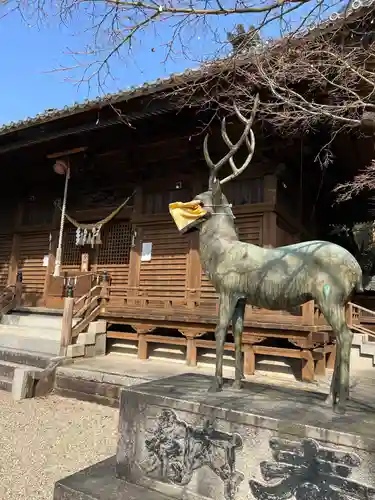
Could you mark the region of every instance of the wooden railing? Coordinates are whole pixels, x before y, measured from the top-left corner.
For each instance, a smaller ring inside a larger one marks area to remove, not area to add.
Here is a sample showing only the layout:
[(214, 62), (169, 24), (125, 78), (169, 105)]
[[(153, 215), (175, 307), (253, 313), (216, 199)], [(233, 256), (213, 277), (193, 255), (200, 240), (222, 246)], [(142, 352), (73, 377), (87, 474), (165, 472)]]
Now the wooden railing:
[(21, 304), (22, 290), (22, 272), (20, 271), (17, 273), (16, 284), (6, 285), (0, 288), (0, 316), (4, 315)]
[[(197, 299), (193, 300), (186, 297), (162, 296), (150, 296), (146, 287), (139, 287), (109, 286), (109, 302), (108, 306), (109, 310), (116, 309), (119, 313), (123, 307), (124, 310), (141, 310), (145, 313), (161, 312), (167, 310), (174, 311), (187, 316), (207, 318), (211, 317), (216, 319), (218, 311), (218, 300)], [(318, 324), (327, 324), (320, 317), (318, 310), (313, 301), (309, 301), (290, 312), (284, 311), (275, 311), (257, 308), (248, 305), (246, 308), (245, 321), (254, 322), (261, 322), (287, 325), (291, 324), (305, 326), (315, 326)], [(116, 296), (112, 297), (114, 291)]]
[(95, 320), (105, 306), (109, 296), (109, 277), (108, 273), (104, 272), (95, 274), (94, 284), (88, 292), (78, 297), (74, 297), (74, 277), (69, 278), (66, 288), (66, 296), (64, 299), (64, 304), (62, 325), (61, 338), (61, 355), (66, 355), (66, 351), (68, 346), (73, 343), (75, 338), (87, 328), (91, 322)]
[[(206, 318), (212, 317), (216, 319), (218, 310), (218, 301), (214, 299), (210, 300), (203, 300), (199, 299), (189, 300), (188, 295), (183, 298), (170, 296), (150, 296), (147, 287), (134, 287), (114, 286), (108, 285), (109, 310), (116, 309), (120, 314), (121, 310), (141, 310), (147, 317), (147, 313), (162, 312), (168, 309), (172, 314), (173, 310), (180, 315)], [(251, 322), (288, 325), (288, 324), (299, 325), (305, 328), (312, 327), (324, 330), (330, 328), (315, 302), (311, 300), (295, 308), (294, 312), (280, 311), (274, 311), (250, 307), (246, 308), (245, 320)], [(371, 315), (375, 326), (375, 312), (350, 302), (347, 306), (346, 311), (347, 322), (350, 327), (360, 328), (360, 323), (364, 322), (364, 317)], [(114, 291), (116, 295), (114, 300), (112, 295)], [(369, 329), (369, 335), (375, 335)]]
[(66, 297), (67, 293), (68, 287), (72, 287), (74, 296), (80, 297), (87, 293), (93, 286), (99, 283), (101, 274), (94, 272), (88, 272), (84, 273), (76, 274), (63, 273), (62, 275), (58, 276), (49, 275), (47, 286), (47, 297), (59, 299)]
[(16, 285), (8, 285), (1, 289), (0, 294), (0, 315), (7, 314), (8, 312), (16, 307), (17, 303)]
[[(211, 300), (194, 300), (192, 301), (187, 298), (161, 297), (150, 297), (146, 288), (142, 287), (133, 288), (127, 287), (115, 287), (109, 286), (109, 292), (116, 290), (117, 292), (121, 291), (122, 298), (112, 302), (111, 295), (109, 306), (115, 305), (119, 310), (122, 306), (127, 309), (136, 308), (140, 308), (151, 311), (153, 310), (176, 309), (188, 314), (217, 317), (218, 308), (218, 301), (213, 299)], [(246, 309), (245, 320), (252, 321), (262, 321), (278, 323), (292, 323), (307, 326), (314, 326), (322, 324), (326, 324), (324, 318), (320, 313), (313, 300), (295, 308), (294, 312), (268, 310), (253, 307), (248, 305)]]
[[(352, 323), (347, 322), (351, 329), (359, 333), (370, 337), (373, 342), (375, 339), (375, 332), (365, 327), (362, 323), (367, 324), (365, 323), (375, 322), (375, 311), (369, 309), (357, 304), (349, 302), (348, 306), (351, 312)], [(373, 321), (368, 321), (370, 317)]]

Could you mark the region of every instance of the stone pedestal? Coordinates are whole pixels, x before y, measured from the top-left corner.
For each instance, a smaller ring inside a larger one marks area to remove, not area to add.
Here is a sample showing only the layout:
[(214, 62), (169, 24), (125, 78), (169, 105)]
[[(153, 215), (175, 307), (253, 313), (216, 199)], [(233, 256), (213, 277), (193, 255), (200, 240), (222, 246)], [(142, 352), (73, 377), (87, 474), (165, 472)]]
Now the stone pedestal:
[(116, 458), (112, 457), (57, 482), (54, 491), (54, 500), (170, 500), (165, 496), (132, 484), (127, 483), (117, 478), (115, 474), (115, 468)]
[[(250, 383), (241, 391), (234, 391), (228, 386), (220, 393), (213, 394), (207, 392), (212, 377), (194, 374), (187, 374), (159, 380), (124, 389), (121, 395), (118, 451), (116, 458), (116, 474), (108, 472), (106, 481), (117, 488), (113, 496), (87, 496), (99, 500), (145, 499), (160, 500), (166, 498), (187, 500), (375, 500), (375, 409), (352, 401), (345, 416), (337, 415), (326, 405), (322, 394)], [(85, 496), (55, 496), (55, 500), (86, 500)], [(129, 497), (120, 493), (136, 486)]]

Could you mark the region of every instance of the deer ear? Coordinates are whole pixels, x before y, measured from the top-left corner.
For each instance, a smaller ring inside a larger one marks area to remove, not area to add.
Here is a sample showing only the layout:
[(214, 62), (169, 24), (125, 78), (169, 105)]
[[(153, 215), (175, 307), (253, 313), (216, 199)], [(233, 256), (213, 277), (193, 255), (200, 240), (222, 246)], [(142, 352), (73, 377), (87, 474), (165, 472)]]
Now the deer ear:
[(212, 195), (213, 203), (214, 205), (222, 203), (221, 202), (221, 198), (222, 194), (220, 182), (218, 179), (215, 179), (212, 184)]

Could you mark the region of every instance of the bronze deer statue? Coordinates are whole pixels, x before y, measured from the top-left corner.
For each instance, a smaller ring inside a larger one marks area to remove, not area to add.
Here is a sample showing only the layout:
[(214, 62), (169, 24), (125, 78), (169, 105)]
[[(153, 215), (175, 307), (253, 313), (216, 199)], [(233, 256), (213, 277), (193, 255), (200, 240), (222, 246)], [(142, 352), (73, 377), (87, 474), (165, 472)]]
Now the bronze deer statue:
[[(198, 204), (205, 212), (205, 216), (197, 219), (193, 227), (199, 230), (201, 265), (219, 295), (219, 316), (215, 332), (216, 344), (216, 372), (210, 391), (222, 391), (223, 350), (228, 327), (231, 322), (235, 343), (235, 379), (233, 387), (240, 390), (243, 381), (242, 338), (246, 303), (257, 307), (275, 310), (287, 310), (313, 299), (336, 335), (337, 353), (328, 401), (335, 411), (344, 412), (349, 393), (350, 354), (353, 335), (346, 322), (345, 307), (355, 290), (362, 291), (362, 271), (357, 261), (347, 250), (333, 243), (314, 240), (276, 248), (266, 248), (239, 241), (231, 208), (221, 189), (222, 185), (241, 174), (251, 162), (255, 148), (255, 139), (252, 127), (258, 103), (257, 95), (250, 117), (246, 119), (235, 105), (235, 113), (244, 126), (244, 131), (237, 143), (233, 144), (227, 134), (225, 118), (221, 122), (222, 137), (230, 151), (215, 165), (208, 152), (208, 133), (204, 141), (204, 156), (210, 170), (209, 190), (198, 195), (186, 205)], [(244, 143), (249, 153), (243, 164), (238, 169), (233, 156)], [(231, 165), (232, 173), (220, 182), (218, 176), (219, 170), (227, 161)]]

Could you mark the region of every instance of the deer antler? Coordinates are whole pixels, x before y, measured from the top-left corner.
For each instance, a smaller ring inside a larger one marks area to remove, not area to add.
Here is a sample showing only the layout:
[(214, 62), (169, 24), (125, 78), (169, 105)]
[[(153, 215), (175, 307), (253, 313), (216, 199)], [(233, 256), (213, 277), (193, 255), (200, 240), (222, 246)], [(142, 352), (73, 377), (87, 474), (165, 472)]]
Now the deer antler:
[[(259, 102), (259, 94), (257, 94), (255, 98), (254, 103), (250, 117), (248, 119), (243, 116), (239, 110), (236, 104), (234, 104), (234, 109), (237, 116), (241, 122), (245, 124), (245, 129), (238, 141), (234, 145), (231, 141), (228, 136), (226, 129), (226, 118), (224, 117), (221, 124), (221, 134), (225, 143), (230, 149), (229, 151), (218, 163), (214, 164), (210, 157), (208, 150), (208, 133), (205, 138), (203, 145), (203, 149), (205, 160), (211, 171), (209, 182), (209, 187), (211, 190), (213, 181), (217, 178), (218, 173), (222, 166), (228, 161), (232, 169), (232, 174), (220, 181), (221, 185), (231, 180), (239, 175), (247, 168), (251, 161), (255, 150), (255, 137), (251, 128), (255, 117)], [(245, 141), (248, 151), (248, 155), (245, 161), (241, 167), (237, 168), (233, 158), (235, 154), (240, 148)]]

